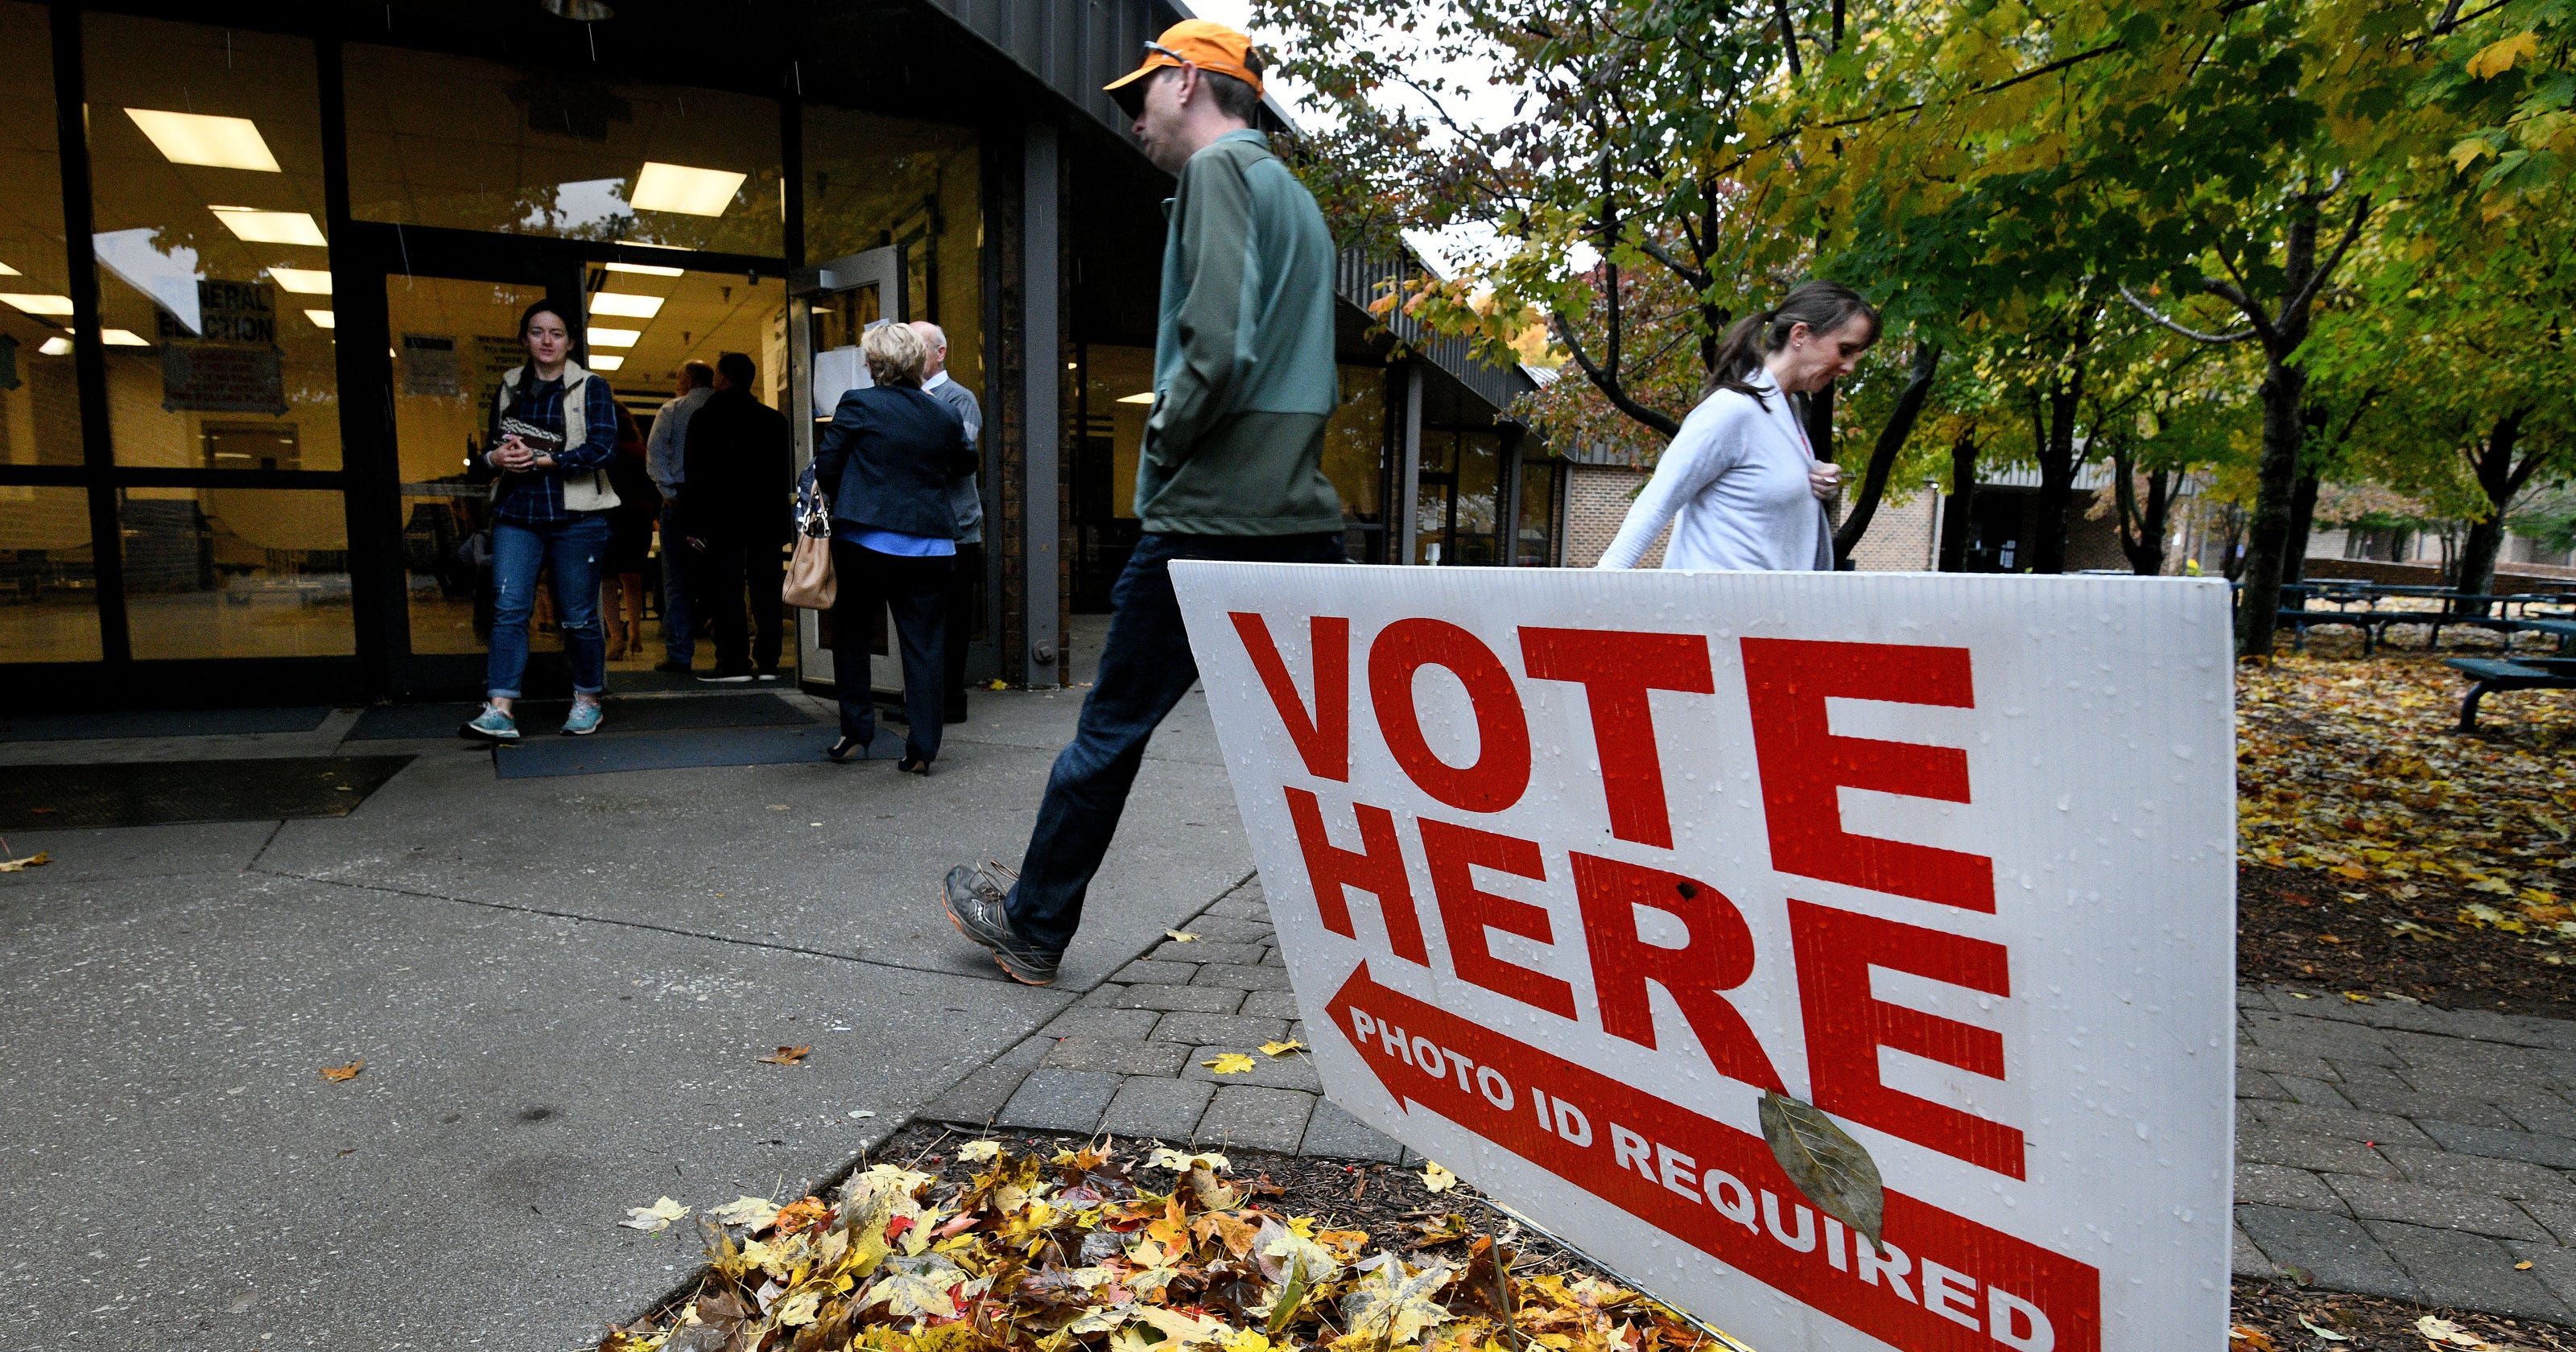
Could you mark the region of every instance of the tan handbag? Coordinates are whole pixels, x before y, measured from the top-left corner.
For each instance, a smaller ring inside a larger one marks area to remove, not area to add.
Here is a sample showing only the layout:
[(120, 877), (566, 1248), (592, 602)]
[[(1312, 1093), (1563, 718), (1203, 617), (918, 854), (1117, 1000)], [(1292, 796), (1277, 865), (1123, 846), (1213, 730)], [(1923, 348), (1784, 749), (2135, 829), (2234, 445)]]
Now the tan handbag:
[(837, 591), (830, 551), (832, 527), (828, 505), (818, 488), (812, 495), (809, 509), (800, 522), (782, 589), (782, 600), (791, 607), (827, 611), (833, 607)]

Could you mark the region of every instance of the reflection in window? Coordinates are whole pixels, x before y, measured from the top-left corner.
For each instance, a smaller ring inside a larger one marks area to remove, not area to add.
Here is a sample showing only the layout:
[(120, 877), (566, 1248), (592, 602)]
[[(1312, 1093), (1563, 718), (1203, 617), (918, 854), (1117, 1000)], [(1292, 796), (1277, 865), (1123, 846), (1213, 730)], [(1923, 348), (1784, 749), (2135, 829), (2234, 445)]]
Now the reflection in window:
[(138, 659), (327, 656), (355, 652), (343, 496), (335, 491), (129, 488), (121, 493), (124, 583), (133, 654)]
[(1339, 495), (1346, 525), (1346, 543), (1350, 558), (1368, 562), (1384, 562), (1385, 482), (1389, 446), (1387, 434), (1386, 369), (1380, 366), (1341, 366), (1341, 402), (1327, 422), (1321, 467)]
[(60, 181), (46, 10), (33, 4), (0, 3), (0, 466), (80, 465), (84, 458), (79, 401), (71, 352), (69, 282), (63, 242)]
[(82, 488), (0, 484), (0, 663), (98, 661), (101, 655), (87, 489)]
[(600, 79), (580, 70), (526, 69), (476, 58), (356, 44), (345, 47), (351, 206), (361, 220), (775, 256), (784, 254), (779, 110), (776, 101), (715, 90)]
[(205, 468), (223, 440), (259, 433), (296, 445), (295, 466), (314, 471), (340, 468), (332, 305), (313, 46), (303, 39), (102, 14), (85, 16), (95, 230), (112, 433), (118, 463), (131, 466)]
[(967, 129), (808, 104), (803, 114), (806, 261), (820, 262), (891, 244), (902, 250), (903, 317), (940, 323), (950, 342), (949, 376), (986, 398), (980, 323), (982, 308), (980, 149), (976, 133)]
[(1521, 467), (1522, 478), (1514, 565), (1525, 567), (1552, 566), (1555, 562), (1554, 539), (1556, 520), (1556, 466), (1546, 463), (1524, 463)]

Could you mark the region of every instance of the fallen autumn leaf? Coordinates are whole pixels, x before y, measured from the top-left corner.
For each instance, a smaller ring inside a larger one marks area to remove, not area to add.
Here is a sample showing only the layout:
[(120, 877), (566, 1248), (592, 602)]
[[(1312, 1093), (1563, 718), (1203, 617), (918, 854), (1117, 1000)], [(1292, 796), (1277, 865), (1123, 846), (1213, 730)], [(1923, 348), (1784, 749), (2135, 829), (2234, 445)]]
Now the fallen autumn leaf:
[(360, 1074), (366, 1063), (363, 1058), (341, 1066), (326, 1066), (319, 1069), (320, 1076), (327, 1081), (336, 1083), (351, 1080)]
[(796, 1065), (801, 1063), (811, 1050), (810, 1045), (787, 1046), (782, 1045), (777, 1048), (774, 1054), (755, 1059), (761, 1063), (784, 1065)]

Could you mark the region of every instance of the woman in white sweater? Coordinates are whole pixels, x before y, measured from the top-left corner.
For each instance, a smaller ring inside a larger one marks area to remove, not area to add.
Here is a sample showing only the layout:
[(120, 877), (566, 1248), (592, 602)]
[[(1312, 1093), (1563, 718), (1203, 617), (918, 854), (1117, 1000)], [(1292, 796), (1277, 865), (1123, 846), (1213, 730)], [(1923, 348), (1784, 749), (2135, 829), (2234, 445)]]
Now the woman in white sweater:
[(1634, 569), (1669, 520), (1674, 524), (1663, 565), (1668, 570), (1832, 570), (1835, 560), (1824, 506), (1839, 486), (1839, 467), (1816, 459), (1789, 395), (1814, 393), (1847, 374), (1880, 334), (1878, 313), (1850, 287), (1812, 279), (1794, 288), (1778, 308), (1744, 317), (1727, 331), (1704, 400), (1686, 417), (1597, 567)]

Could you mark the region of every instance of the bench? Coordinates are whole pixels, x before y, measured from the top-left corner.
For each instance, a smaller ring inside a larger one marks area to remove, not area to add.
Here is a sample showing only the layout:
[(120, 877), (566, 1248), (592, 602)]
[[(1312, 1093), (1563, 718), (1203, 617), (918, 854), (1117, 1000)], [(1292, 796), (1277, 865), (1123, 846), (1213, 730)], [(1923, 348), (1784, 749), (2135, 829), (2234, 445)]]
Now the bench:
[(2539, 689), (2576, 689), (2576, 659), (2539, 658), (2518, 660), (2479, 658), (2448, 658), (2444, 664), (2476, 678), (2462, 702), (2458, 732), (2475, 733), (2477, 709), (2484, 696), (2491, 692)]

